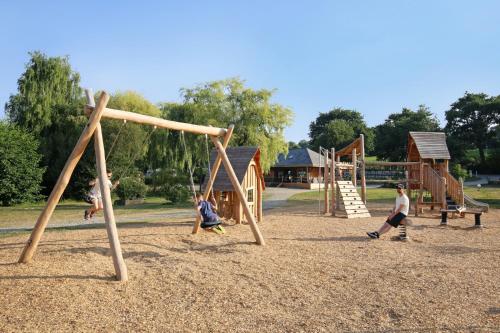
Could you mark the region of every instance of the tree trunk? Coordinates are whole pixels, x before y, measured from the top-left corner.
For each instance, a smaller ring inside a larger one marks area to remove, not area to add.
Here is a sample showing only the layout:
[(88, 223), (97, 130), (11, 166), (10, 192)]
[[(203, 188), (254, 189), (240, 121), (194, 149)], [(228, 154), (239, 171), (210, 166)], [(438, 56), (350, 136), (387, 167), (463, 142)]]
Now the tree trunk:
[(484, 167), (486, 165), (486, 161), (485, 156), (484, 147), (478, 145), (478, 148), (480, 157), (481, 167)]

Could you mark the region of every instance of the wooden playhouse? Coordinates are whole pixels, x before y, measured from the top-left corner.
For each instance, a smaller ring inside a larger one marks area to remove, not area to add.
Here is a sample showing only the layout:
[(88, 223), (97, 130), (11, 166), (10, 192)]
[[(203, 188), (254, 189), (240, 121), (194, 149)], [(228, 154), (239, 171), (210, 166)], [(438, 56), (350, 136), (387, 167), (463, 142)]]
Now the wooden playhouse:
[[(226, 149), (226, 153), (233, 166), (236, 175), (246, 197), (250, 209), (258, 222), (262, 222), (262, 193), (265, 188), (264, 178), (260, 164), (260, 149), (257, 147), (248, 147), (231, 147)], [(219, 216), (226, 219), (234, 219), (238, 224), (245, 220), (243, 212), (243, 208), (231, 183), (224, 166), (221, 166), (216, 176), (213, 188), (214, 196), (217, 202)], [(217, 151), (212, 151), (210, 157), (212, 166), (217, 155)], [(208, 174), (202, 187), (205, 188), (208, 178)]]

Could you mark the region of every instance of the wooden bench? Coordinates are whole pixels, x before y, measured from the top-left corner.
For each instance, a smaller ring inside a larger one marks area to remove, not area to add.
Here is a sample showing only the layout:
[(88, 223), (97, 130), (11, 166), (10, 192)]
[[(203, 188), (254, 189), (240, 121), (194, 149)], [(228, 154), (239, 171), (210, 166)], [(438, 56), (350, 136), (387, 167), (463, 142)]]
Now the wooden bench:
[(481, 220), (482, 211), (478, 211), (470, 210), (470, 211), (458, 209), (449, 210), (445, 209), (441, 209), (441, 225), (447, 225), (448, 212), (449, 213), (453, 213), (453, 214), (457, 213), (461, 215), (463, 218), (467, 214), (474, 214), (475, 220), (475, 227), (480, 228), (482, 227)]

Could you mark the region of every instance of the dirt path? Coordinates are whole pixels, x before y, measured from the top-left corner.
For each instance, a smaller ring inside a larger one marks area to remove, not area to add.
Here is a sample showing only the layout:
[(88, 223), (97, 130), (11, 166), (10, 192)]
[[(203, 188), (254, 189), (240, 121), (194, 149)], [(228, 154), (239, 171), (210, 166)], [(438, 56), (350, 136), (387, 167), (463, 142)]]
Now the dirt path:
[(287, 201), (288, 198), (295, 194), (300, 193), (311, 191), (309, 190), (299, 189), (285, 188), (269, 187), (265, 189), (266, 198), (263, 202), (263, 209), (266, 210), (286, 206), (290, 204)]

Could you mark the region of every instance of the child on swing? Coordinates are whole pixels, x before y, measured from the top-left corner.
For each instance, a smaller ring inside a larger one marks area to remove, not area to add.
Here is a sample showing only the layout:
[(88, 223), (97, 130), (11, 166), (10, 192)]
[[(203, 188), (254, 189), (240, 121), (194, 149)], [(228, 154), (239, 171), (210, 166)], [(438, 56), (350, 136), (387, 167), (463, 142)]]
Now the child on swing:
[[(98, 211), (103, 209), (102, 193), (101, 193), (99, 177), (90, 181), (88, 185), (93, 186), (88, 195), (89, 200), (92, 206), (88, 209), (86, 209), (84, 215), (84, 219), (87, 220), (91, 219)], [(111, 182), (112, 172), (109, 170), (107, 170), (107, 178), (108, 176), (107, 183), (111, 190), (113, 190), (119, 185), (119, 181), (116, 181), (113, 185)]]
[(204, 200), (203, 194), (197, 192), (196, 196), (197, 206), (198, 211), (201, 216), (202, 220), (201, 227), (208, 231), (213, 231), (218, 234), (224, 234), (225, 232), (224, 228), (222, 227), (220, 219), (216, 213), (213, 211), (217, 209), (217, 204), (215, 199), (212, 194), (210, 201)]

